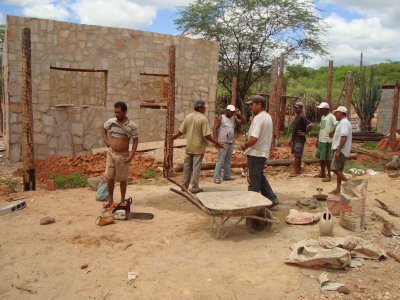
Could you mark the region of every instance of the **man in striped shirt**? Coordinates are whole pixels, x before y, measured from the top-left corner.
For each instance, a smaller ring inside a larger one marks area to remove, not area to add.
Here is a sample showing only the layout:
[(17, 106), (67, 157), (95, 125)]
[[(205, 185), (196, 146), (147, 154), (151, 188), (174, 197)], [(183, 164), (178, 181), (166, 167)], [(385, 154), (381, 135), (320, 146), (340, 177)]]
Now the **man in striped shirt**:
[[(104, 204), (104, 208), (110, 207), (113, 203), (114, 198), (113, 195), (115, 185), (115, 181), (120, 182), (121, 200), (125, 200), (127, 186), (128, 172), (129, 165), (135, 154), (138, 144), (138, 128), (136, 124), (127, 118), (127, 105), (123, 102), (118, 102), (114, 104), (115, 118), (111, 118), (104, 123), (102, 134), (104, 142), (108, 148), (105, 175), (107, 182), (109, 198)], [(129, 145), (131, 138), (133, 141), (131, 152), (129, 152)]]

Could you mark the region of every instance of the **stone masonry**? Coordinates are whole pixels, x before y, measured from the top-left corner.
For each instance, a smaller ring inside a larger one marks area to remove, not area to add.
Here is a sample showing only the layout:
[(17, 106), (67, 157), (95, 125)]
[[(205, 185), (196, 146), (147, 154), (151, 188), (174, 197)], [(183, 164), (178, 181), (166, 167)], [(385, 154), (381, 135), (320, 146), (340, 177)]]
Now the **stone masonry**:
[[(381, 100), (378, 107), (377, 120), (377, 130), (379, 133), (388, 134), (390, 133), (390, 129), (392, 120), (393, 100), (394, 87), (384, 87), (382, 90)], [(400, 128), (400, 117), (398, 120), (397, 128)], [(400, 114), (400, 106), (399, 108), (399, 116)]]
[(68, 23), (42, 19), (8, 16), (3, 57), (4, 87), (5, 96), (2, 105), (6, 147), (9, 159), (16, 161), (21, 159), (20, 135), (22, 130), (21, 117), (21, 38), (23, 27), (31, 28), (32, 56), (32, 84), (35, 154), (37, 159), (44, 159), (52, 155), (73, 155), (89, 152), (92, 148), (103, 147), (101, 129), (105, 120), (113, 116), (113, 104), (118, 101), (125, 101), (128, 106), (128, 116), (139, 125), (141, 142), (164, 140), (166, 109), (149, 109), (142, 103), (165, 103), (167, 99), (168, 79), (163, 77), (141, 75), (141, 73), (168, 74), (168, 46), (176, 44), (176, 129), (188, 113), (193, 112), (193, 99), (200, 98), (207, 102), (207, 115), (212, 124), (215, 117), (215, 105), (218, 57), (219, 46), (217, 42), (211, 42), (200, 39), (190, 39), (185, 37), (125, 29)]

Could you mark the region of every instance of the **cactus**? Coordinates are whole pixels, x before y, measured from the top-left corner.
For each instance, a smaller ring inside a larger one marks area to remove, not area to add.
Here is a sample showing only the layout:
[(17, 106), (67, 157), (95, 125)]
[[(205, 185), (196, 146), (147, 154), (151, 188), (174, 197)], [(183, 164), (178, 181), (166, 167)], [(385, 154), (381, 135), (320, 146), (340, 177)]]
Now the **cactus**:
[(355, 90), (353, 94), (352, 103), (355, 109), (355, 110), (361, 121), (361, 131), (369, 131), (372, 129), (371, 122), (375, 112), (379, 104), (381, 97), (381, 90), (376, 77), (378, 72), (378, 68), (373, 66), (369, 66), (369, 74), (367, 74), (367, 67), (363, 65), (363, 53), (361, 53), (360, 62), (360, 72), (358, 78), (356, 82), (356, 86)]

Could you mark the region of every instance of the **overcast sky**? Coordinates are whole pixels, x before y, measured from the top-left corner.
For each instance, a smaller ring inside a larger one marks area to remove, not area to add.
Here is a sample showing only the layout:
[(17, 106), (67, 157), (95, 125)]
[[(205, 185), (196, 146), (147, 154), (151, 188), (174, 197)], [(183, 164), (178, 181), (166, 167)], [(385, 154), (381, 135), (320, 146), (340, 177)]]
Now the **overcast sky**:
[[(353, 64), (358, 66), (360, 52), (364, 52), (364, 56), (366, 64), (383, 62), (389, 60), (400, 61), (400, 0), (318, 0), (313, 3), (329, 26), (328, 33), (324, 38), (328, 44), (329, 58), (315, 57), (305, 64), (309, 66), (316, 67), (327, 64), (327, 59), (333, 59), (335, 65)], [(41, 0), (0, 0), (0, 23), (4, 23), (7, 15), (27, 16), (90, 24), (138, 29), (164, 33), (174, 34), (178, 33), (172, 21), (177, 17), (177, 7), (184, 6), (194, 0)]]

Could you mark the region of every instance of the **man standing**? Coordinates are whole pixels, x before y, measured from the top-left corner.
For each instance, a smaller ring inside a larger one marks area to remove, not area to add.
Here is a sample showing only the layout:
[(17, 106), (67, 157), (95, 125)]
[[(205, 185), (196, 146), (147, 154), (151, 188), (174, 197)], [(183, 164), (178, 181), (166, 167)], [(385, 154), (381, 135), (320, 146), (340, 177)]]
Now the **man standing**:
[(339, 194), (341, 189), (341, 185), (342, 181), (348, 181), (343, 172), (345, 163), (345, 158), (350, 156), (352, 141), (352, 129), (351, 124), (347, 118), (347, 109), (343, 106), (339, 106), (334, 112), (335, 117), (338, 122), (333, 138), (332, 145), (333, 157), (331, 165), (331, 170), (336, 174), (337, 178), (337, 188), (330, 193)]
[(196, 100), (194, 103), (194, 109), (195, 111), (186, 116), (177, 133), (173, 135), (173, 140), (185, 134), (187, 139), (186, 146), (186, 154), (184, 163), (183, 178), (183, 186), (188, 189), (191, 178), (192, 177), (192, 186), (191, 193), (198, 193), (203, 191), (199, 186), (199, 182), (201, 166), (207, 144), (206, 140), (208, 140), (215, 144), (217, 148), (222, 148), (225, 146), (221, 143), (219, 143), (212, 137), (208, 119), (204, 114), (206, 110), (205, 103), (203, 100)]
[(252, 112), (255, 116), (251, 124), (248, 135), (248, 141), (244, 144), (241, 147), (247, 157), (248, 177), (249, 184), (248, 189), (249, 191), (260, 192), (265, 197), (272, 201), (274, 203), (269, 207), (271, 208), (279, 204), (278, 198), (272, 189), (267, 179), (263, 173), (266, 162), (269, 156), (272, 139), (273, 130), (272, 117), (265, 111), (266, 107), (266, 100), (261, 96), (257, 95), (251, 97), (247, 104), (249, 104)]
[[(107, 180), (109, 199), (104, 204), (104, 208), (110, 207), (113, 203), (113, 194), (115, 185), (115, 181), (120, 182), (121, 200), (125, 200), (127, 186), (128, 172), (129, 165), (135, 154), (138, 143), (138, 128), (135, 123), (127, 118), (127, 105), (123, 102), (118, 102), (114, 104), (115, 118), (111, 118), (104, 123), (104, 127), (102, 131), (103, 140), (107, 147), (109, 148), (107, 154), (105, 176)], [(129, 152), (129, 145), (131, 138), (133, 142), (130, 154)], [(111, 139), (107, 136), (109, 131)]]
[(236, 124), (240, 124), (244, 123), (244, 118), (240, 111), (236, 109), (234, 105), (228, 105), (224, 114), (218, 117), (215, 122), (213, 130), (213, 138), (219, 142), (224, 144), (224, 148), (220, 149), (219, 148), (217, 160), (214, 173), (214, 183), (221, 184), (221, 179), (222, 165), (224, 169), (224, 175), (223, 180), (234, 180), (230, 173), (231, 165), (231, 159), (233, 151), (234, 145), (234, 133)]
[(294, 168), (293, 173), (288, 176), (294, 177), (301, 174), (301, 165), (304, 148), (305, 143), (306, 139), (305, 137), (309, 132), (312, 129), (313, 125), (306, 117), (303, 112), (303, 103), (298, 102), (294, 104), (294, 110), (296, 115), (292, 123), (292, 135), (291, 139), (289, 143), (291, 147), (291, 153), (294, 154), (295, 159), (294, 164)]
[[(321, 102), (317, 107), (322, 116), (321, 118), (319, 136), (317, 143), (317, 151), (316, 156), (320, 161), (320, 165), (321, 169), (319, 174), (313, 177), (318, 178), (323, 178), (322, 181), (325, 182), (331, 182), (331, 177), (330, 168), (332, 157), (332, 137), (335, 130), (336, 120), (335, 116), (330, 112), (330, 108), (328, 102)], [(325, 175), (325, 168), (327, 168), (327, 172)]]

